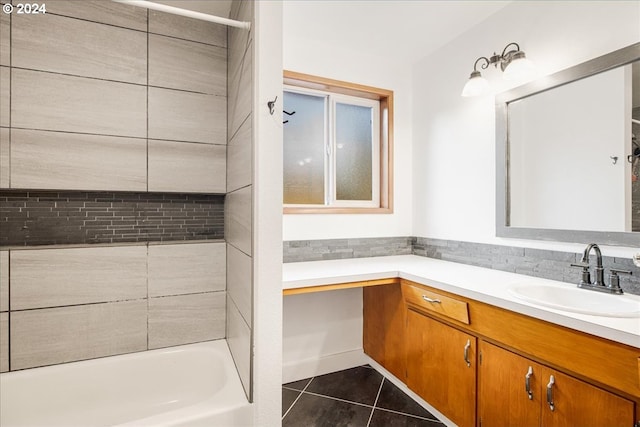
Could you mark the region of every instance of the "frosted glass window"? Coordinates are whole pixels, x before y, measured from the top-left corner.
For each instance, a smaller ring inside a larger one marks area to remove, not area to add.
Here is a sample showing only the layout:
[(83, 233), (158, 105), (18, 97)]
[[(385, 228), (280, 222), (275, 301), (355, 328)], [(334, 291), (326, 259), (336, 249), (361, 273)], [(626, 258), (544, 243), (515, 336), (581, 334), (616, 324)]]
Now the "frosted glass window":
[(325, 204), (325, 162), (326, 128), (325, 122), (326, 96), (319, 96), (289, 92), (284, 92), (283, 109), (289, 112), (296, 112), (291, 116), (283, 115), (286, 121), (284, 136), (284, 156), (283, 160), (284, 172), (284, 204)]
[(376, 209), (380, 212), (390, 212), (391, 195), (389, 191), (391, 148), (389, 119), (392, 108), (392, 92), (385, 90), (320, 78), (317, 82), (307, 85), (292, 84), (304, 82), (300, 78), (312, 80), (316, 77), (296, 73), (297, 82), (287, 83), (287, 74), (285, 70), (283, 110), (284, 213), (363, 213), (370, 209)]
[(368, 201), (372, 200), (372, 168), (373, 158), (372, 147), (373, 143), (372, 118), (372, 107), (336, 103), (336, 136), (335, 153), (336, 175), (336, 200), (351, 200)]

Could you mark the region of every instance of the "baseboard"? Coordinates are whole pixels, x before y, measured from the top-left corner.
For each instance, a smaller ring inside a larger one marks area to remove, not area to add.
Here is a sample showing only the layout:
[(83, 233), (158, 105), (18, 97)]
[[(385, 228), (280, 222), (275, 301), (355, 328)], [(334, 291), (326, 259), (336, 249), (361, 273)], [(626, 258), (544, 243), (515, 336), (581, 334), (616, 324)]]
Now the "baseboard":
[(369, 363), (369, 359), (364, 353), (363, 349), (359, 349), (346, 352), (323, 356), (316, 358), (283, 363), (283, 384), (286, 383), (329, 373), (362, 365)]
[(415, 401), (439, 419), (444, 424), (448, 427), (457, 427), (457, 425), (450, 420), (436, 409), (411, 390), (400, 380), (375, 361), (365, 354), (366, 363), (369, 364), (386, 378), (408, 395)]

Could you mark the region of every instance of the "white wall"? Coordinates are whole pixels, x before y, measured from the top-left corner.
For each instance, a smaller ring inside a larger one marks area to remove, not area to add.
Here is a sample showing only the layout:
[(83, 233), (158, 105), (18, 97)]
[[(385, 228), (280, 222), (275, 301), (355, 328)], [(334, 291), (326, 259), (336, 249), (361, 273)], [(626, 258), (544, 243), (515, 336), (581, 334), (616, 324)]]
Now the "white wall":
[[(413, 69), (413, 97), (413, 235), (425, 237), (573, 251), (580, 251), (583, 245), (495, 238), (495, 130), (494, 97), (462, 98), (460, 92), (477, 58), (502, 50), (507, 43), (517, 41), (542, 74), (549, 74), (640, 41), (640, 2), (589, 1), (569, 2), (516, 1), (511, 3), (481, 24), (417, 63)], [(499, 92), (509, 88), (495, 68), (483, 72)], [(610, 255), (629, 256), (635, 251), (623, 248), (608, 248), (605, 252)]]
[[(387, 60), (382, 51), (380, 56), (366, 56), (352, 49), (305, 38), (305, 34), (293, 30), (299, 26), (293, 24), (303, 10), (298, 2), (284, 2), (283, 11), (283, 58), (284, 69), (350, 82), (394, 90), (394, 214), (356, 215), (283, 215), (283, 240), (294, 240), (362, 237), (411, 236), (411, 161), (412, 137), (411, 130), (412, 112), (411, 71), (410, 67)], [(283, 309), (283, 381), (287, 382), (366, 363), (362, 357), (362, 290), (351, 290), (285, 297)]]
[(322, 41), (306, 39), (304, 34), (297, 33), (292, 30), (293, 25), (286, 24), (297, 19), (296, 14), (304, 10), (284, 2), (284, 69), (350, 82), (388, 89), (394, 91), (394, 166), (394, 214), (356, 215), (309, 215), (305, 214), (285, 215), (283, 225), (283, 240), (321, 239), (362, 237), (407, 236), (411, 234), (411, 144), (412, 138), (411, 129), (412, 109), (411, 74), (410, 67), (386, 60), (383, 52), (378, 56), (368, 56), (342, 46), (322, 44)]
[(254, 228), (253, 267), (254, 280), (253, 285), (253, 367), (254, 426), (262, 427), (281, 425), (282, 323), (282, 244), (281, 240), (282, 160), (282, 128), (281, 117), (269, 115), (266, 105), (274, 96), (282, 93), (282, 42), (282, 6), (280, 1), (253, 1), (255, 16), (255, 26), (251, 30), (254, 34), (254, 73), (253, 114), (254, 170), (253, 224)]

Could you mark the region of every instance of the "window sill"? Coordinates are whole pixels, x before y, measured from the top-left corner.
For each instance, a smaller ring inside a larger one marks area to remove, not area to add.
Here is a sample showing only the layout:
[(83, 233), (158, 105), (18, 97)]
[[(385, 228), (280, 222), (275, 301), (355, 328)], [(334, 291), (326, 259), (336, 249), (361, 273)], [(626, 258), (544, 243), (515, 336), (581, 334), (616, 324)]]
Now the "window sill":
[(346, 207), (283, 207), (283, 214), (393, 214), (393, 208), (380, 207), (378, 208), (368, 208)]

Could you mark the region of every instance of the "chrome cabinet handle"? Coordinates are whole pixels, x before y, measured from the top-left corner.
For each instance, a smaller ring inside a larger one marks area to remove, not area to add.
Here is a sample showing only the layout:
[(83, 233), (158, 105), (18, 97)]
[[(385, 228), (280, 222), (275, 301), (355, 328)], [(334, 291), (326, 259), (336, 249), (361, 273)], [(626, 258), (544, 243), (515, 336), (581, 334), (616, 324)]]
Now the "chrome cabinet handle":
[(555, 383), (555, 379), (553, 375), (550, 375), (550, 380), (547, 386), (547, 402), (551, 411), (554, 411), (555, 407), (553, 399), (553, 386)]
[(531, 366), (529, 366), (527, 374), (525, 376), (525, 389), (527, 393), (529, 400), (533, 400), (533, 394), (531, 390), (531, 387), (530, 380), (533, 375), (533, 370)]
[(469, 360), (469, 350), (471, 346), (470, 340), (468, 340), (464, 348), (464, 360), (469, 368), (471, 365), (471, 364)]
[(433, 299), (426, 296), (427, 295), (422, 295), (422, 299), (427, 302), (434, 303), (441, 303), (441, 300), (437, 299)]

